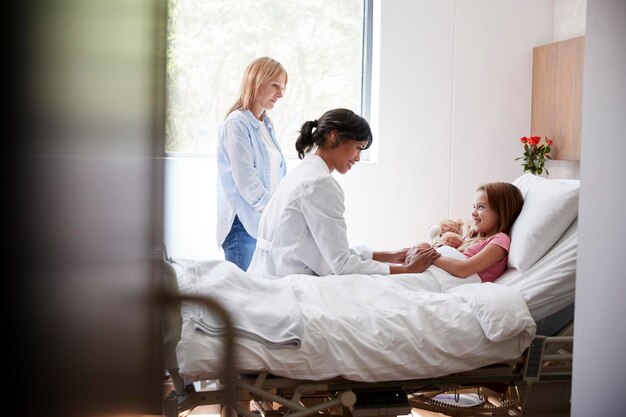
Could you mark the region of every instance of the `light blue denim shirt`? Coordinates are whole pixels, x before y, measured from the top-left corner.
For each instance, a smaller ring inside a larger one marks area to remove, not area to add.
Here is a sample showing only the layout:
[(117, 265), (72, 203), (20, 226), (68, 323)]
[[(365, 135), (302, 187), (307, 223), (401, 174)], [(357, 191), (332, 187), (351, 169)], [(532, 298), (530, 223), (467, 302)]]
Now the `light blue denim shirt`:
[[(217, 155), (218, 175), (217, 194), (217, 240), (220, 247), (230, 231), (235, 215), (237, 215), (248, 233), (256, 239), (261, 212), (271, 198), (270, 187), (270, 181), (271, 169), (268, 151), (261, 135), (259, 120), (248, 110), (243, 111), (237, 110), (228, 115), (219, 127), (219, 133)], [(286, 173), (286, 165), (285, 160), (275, 135), (272, 124), (268, 116), (264, 113), (263, 118), (274, 143), (281, 154), (281, 160), (279, 170), (282, 178)]]

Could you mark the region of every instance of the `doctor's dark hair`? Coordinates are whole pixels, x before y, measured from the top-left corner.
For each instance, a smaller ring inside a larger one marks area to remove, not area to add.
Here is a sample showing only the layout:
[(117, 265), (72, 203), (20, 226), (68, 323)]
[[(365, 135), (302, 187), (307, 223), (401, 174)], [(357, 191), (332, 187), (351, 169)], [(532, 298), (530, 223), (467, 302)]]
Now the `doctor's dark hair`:
[(340, 108), (327, 111), (319, 119), (305, 122), (302, 126), (300, 133), (296, 141), (295, 145), (299, 158), (303, 159), (306, 153), (310, 152), (314, 146), (322, 147), (326, 146), (326, 137), (333, 131), (337, 131), (337, 142), (332, 146), (335, 147), (346, 140), (355, 140), (361, 142), (366, 142), (363, 149), (369, 149), (373, 139), (370, 127), (367, 121), (362, 117), (347, 109)]

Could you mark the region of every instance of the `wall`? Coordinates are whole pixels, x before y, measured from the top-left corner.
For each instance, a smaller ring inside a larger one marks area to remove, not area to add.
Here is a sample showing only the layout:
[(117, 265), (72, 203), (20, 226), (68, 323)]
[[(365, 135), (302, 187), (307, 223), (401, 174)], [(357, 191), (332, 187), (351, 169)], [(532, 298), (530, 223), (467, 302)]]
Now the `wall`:
[[(367, 244), (377, 249), (392, 249), (413, 244), (425, 239), (428, 227), (446, 216), (469, 218), (476, 185), (489, 181), (511, 181), (522, 173), (519, 161), (513, 160), (523, 152), (518, 138), (530, 133), (532, 47), (552, 42), (554, 2), (542, 0), (476, 0), (469, 2), (450, 0), (379, 0), (374, 2), (375, 16), (375, 62), (374, 109), (378, 108), (378, 115), (372, 118), (378, 155), (375, 163), (358, 163), (349, 174), (336, 176), (344, 188), (350, 242)], [(198, 258), (221, 256), (215, 243), (211, 197), (214, 193), (214, 174), (209, 162), (193, 159), (165, 162), (168, 172), (166, 216), (166, 241), (172, 255)], [(197, 178), (186, 177), (192, 172)]]
[(346, 193), (347, 216), (351, 241), (365, 243), (380, 249), (409, 245), (425, 238), (427, 227), (446, 216), (469, 218), (475, 188), (481, 181), (512, 180), (522, 173), (516, 157), (522, 154), (518, 137), (528, 134), (530, 126), (532, 47), (552, 42), (553, 3), (544, 1), (419, 1), (386, 0), (374, 3), (379, 25), (380, 58), (379, 80), (379, 125), (375, 140), (379, 140), (379, 159), (377, 164), (359, 164), (349, 175), (338, 176)]
[(216, 192), (217, 170), (215, 157), (193, 157), (169, 157), (165, 159), (165, 203), (164, 210), (165, 214), (164, 239), (169, 256), (196, 259), (210, 259), (223, 258), (223, 253), (220, 253), (216, 241)]
[[(626, 245), (626, 223), (616, 219), (616, 215), (623, 212), (626, 205), (626, 166), (623, 161), (626, 153), (624, 110), (626, 106), (626, 47), (623, 41), (626, 37), (626, 0), (606, 0), (588, 2), (583, 93), (583, 109), (581, 159), (581, 178), (579, 224), (579, 240), (576, 296), (572, 416), (613, 416), (624, 415), (623, 395), (622, 391), (626, 366), (623, 356), (626, 351), (626, 327), (623, 320), (626, 315), (623, 256)], [(602, 232), (601, 244), (597, 241)]]
[(378, 249), (393, 249), (425, 239), (427, 226), (448, 212), (448, 195), (450, 140), (450, 125), (453, 63), (454, 1), (417, 2), (386, 0), (375, 4), (375, 23), (380, 49), (374, 52), (379, 61), (379, 72), (372, 75), (379, 80), (379, 98), (378, 126), (374, 134), (378, 145), (378, 158), (375, 164), (357, 164), (348, 175), (336, 176), (344, 188), (346, 199), (346, 212), (351, 242), (367, 244)]
[(552, 37), (553, 2), (539, 1), (497, 1), (483, 0), (469, 2), (456, 1), (455, 69), (453, 81), (454, 91), (452, 126), (452, 172), (450, 188), (452, 215), (468, 219), (473, 201), (475, 187), (480, 183), (494, 181), (510, 181), (522, 174), (521, 162), (513, 160), (523, 153), (519, 138), (530, 133), (530, 121), (532, 78), (532, 48), (550, 42)]
[(554, 0), (554, 19), (553, 42), (556, 42), (586, 35), (585, 34), (587, 0)]

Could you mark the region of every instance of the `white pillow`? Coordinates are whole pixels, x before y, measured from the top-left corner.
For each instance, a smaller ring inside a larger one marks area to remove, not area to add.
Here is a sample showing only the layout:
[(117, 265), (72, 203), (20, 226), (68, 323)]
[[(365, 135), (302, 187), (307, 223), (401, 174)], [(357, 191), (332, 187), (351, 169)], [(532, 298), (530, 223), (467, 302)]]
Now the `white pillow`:
[(569, 226), (578, 215), (578, 200), (579, 182), (570, 180), (566, 181), (540, 177), (530, 174), (525, 174), (513, 182), (521, 191), (524, 198), (524, 204), (521, 212), (514, 224), (511, 231), (511, 244), (508, 257), (508, 266), (515, 268), (521, 272), (525, 272), (544, 256), (565, 232)]
[(523, 297), (519, 292), (512, 288), (494, 283), (488, 282), (487, 283), (473, 284), (459, 286), (448, 291), (449, 293), (459, 297), (469, 304), (489, 341), (498, 342), (507, 340), (525, 331), (529, 332), (533, 337), (536, 330), (536, 325), (530, 313)]

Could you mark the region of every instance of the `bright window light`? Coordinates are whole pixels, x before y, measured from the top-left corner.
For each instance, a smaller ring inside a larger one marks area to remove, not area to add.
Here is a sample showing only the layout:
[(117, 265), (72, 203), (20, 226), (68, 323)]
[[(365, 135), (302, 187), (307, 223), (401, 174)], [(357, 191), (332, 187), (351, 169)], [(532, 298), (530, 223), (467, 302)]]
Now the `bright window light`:
[(270, 56), (283, 64), (288, 73), (289, 80), (284, 97), (269, 113), (277, 131), (278, 139), (287, 158), (296, 155), (294, 143), (302, 123), (319, 117), (324, 111), (339, 107), (349, 108), (369, 119), (369, 91), (371, 59), (371, 5), (370, 0), (317, 0), (313, 1), (293, 0), (241, 0), (235, 1), (213, 0), (169, 0), (167, 89), (168, 103), (166, 153), (215, 156), (218, 127), (236, 98), (244, 69), (253, 60), (262, 56)]

